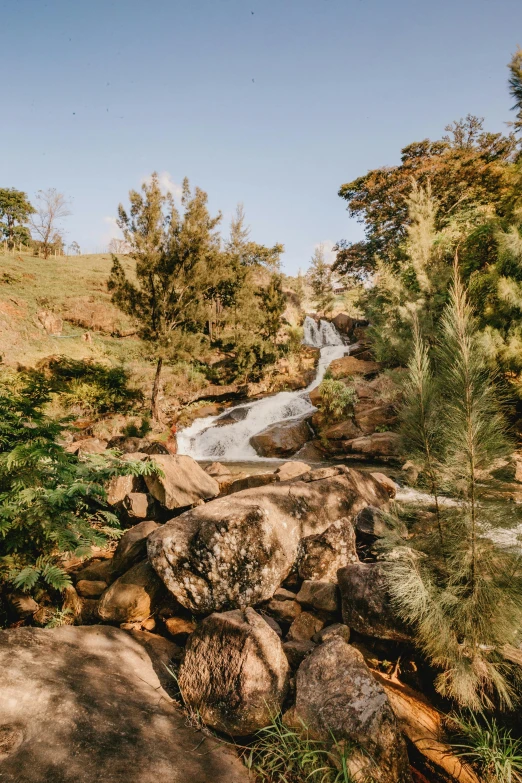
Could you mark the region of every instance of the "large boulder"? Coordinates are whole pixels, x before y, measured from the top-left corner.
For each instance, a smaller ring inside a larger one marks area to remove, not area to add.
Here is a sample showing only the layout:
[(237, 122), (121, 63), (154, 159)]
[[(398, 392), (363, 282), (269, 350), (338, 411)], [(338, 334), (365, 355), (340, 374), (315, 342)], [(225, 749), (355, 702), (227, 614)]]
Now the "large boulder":
[(147, 548), (150, 561), (167, 587), (183, 606), (198, 614), (253, 605), (270, 599), (291, 571), (301, 552), (301, 540), (322, 533), (340, 518), (356, 515), (367, 504), (380, 506), (388, 502), (387, 492), (372, 477), (346, 467), (338, 467), (309, 472), (304, 477), (289, 484), (279, 483), (226, 496), (186, 512), (157, 529), (148, 537)]
[(350, 376), (357, 375), (367, 376), (374, 375), (379, 371), (380, 367), (379, 363), (372, 361), (364, 361), (353, 356), (348, 355), (332, 361), (329, 368), (333, 378), (346, 378)]
[(219, 493), (219, 485), (217, 481), (203, 470), (191, 457), (183, 455), (155, 455), (150, 459), (159, 467), (164, 476), (154, 474), (144, 477), (150, 494), (169, 510), (181, 508), (190, 506), (202, 500), (206, 500), (216, 497)]
[(272, 718), (280, 711), (287, 691), (289, 666), (278, 636), (265, 620), (251, 608), (214, 614), (206, 618), (189, 637), (178, 680), (181, 693), (186, 704), (198, 713), (207, 725), (231, 735), (244, 736), (252, 733), (270, 723)]
[(132, 636), (116, 628), (100, 626), (80, 627), (64, 626), (53, 630), (24, 627), (0, 632), (0, 680), (1, 704), (0, 727), (0, 780), (4, 783), (88, 783), (157, 783), (162, 780), (171, 783), (248, 783), (248, 773), (237, 757), (221, 743), (187, 726), (186, 718), (161, 685), (163, 662), (157, 662), (142, 645), (140, 635)]
[(146, 557), (146, 542), (149, 535), (158, 527), (158, 523), (151, 521), (143, 521), (127, 530), (120, 539), (116, 548), (112, 562), (112, 576), (117, 577), (129, 570), (133, 564)]
[(385, 564), (379, 563), (367, 563), (357, 562), (340, 569), (338, 573), (338, 581), (341, 594), (343, 622), (352, 629), (362, 634), (376, 638), (401, 642), (411, 641), (411, 633), (396, 615), (393, 610), (387, 589), (386, 568)]
[(312, 431), (306, 419), (292, 420), (274, 424), (263, 431), (251, 437), (250, 442), (258, 455), (264, 457), (278, 457), (283, 458), (291, 456), (301, 449), (313, 436)]
[(119, 578), (103, 593), (98, 608), (98, 614), (101, 619), (107, 622), (119, 623), (140, 622), (150, 617), (153, 612), (155, 601), (161, 593), (163, 585), (154, 570), (146, 560), (135, 565)]
[(309, 472), (311, 468), (308, 464), (298, 461), (288, 461), (278, 468), (275, 471), (277, 481), (283, 481), (292, 480)]
[(300, 577), (305, 580), (313, 580), (337, 582), (337, 574), (338, 570), (349, 563), (358, 561), (358, 556), (356, 550), (356, 539), (354, 527), (350, 519), (344, 517), (334, 522), (322, 532), (303, 538), (301, 542), (301, 549), (298, 561), (298, 572)]
[(356, 322), (352, 317), (345, 313), (339, 313), (332, 319), (332, 323), (334, 324), (338, 331), (347, 336), (351, 334), (353, 329)]
[(405, 743), (383, 687), (373, 677), (360, 652), (346, 642), (339, 636), (335, 636), (319, 646), (306, 657), (297, 672), (295, 708), (286, 720), (297, 725), (304, 723), (312, 736), (330, 744), (333, 736), (338, 742), (354, 743), (355, 749), (349, 757), (350, 771), (361, 779), (371, 778), (376, 783), (410, 783), (409, 766)]

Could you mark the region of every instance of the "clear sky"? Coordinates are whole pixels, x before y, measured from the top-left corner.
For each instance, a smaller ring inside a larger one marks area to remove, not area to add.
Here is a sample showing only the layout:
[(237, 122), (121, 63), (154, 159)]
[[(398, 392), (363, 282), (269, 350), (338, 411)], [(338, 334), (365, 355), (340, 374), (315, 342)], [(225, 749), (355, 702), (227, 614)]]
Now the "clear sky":
[(243, 202), (254, 240), (268, 244), (278, 241), (285, 245), (284, 268), (289, 274), (307, 266), (316, 243), (360, 238), (361, 226), (350, 220), (337, 193), (339, 186), (372, 168), (398, 162), (401, 147), (417, 139), (441, 137), (445, 124), (470, 112), (485, 117), (488, 130), (502, 130), (511, 118), (506, 65), (522, 36), (522, 0), (0, 0), (0, 61), (2, 77), (0, 187), (18, 187), (33, 197), (37, 190), (54, 186), (71, 198), (73, 215), (64, 222), (67, 242), (78, 241), (84, 252), (104, 251), (113, 230), (117, 204), (154, 169), (175, 192), (184, 175), (209, 193), (211, 210), (222, 210), (225, 229), (238, 201)]

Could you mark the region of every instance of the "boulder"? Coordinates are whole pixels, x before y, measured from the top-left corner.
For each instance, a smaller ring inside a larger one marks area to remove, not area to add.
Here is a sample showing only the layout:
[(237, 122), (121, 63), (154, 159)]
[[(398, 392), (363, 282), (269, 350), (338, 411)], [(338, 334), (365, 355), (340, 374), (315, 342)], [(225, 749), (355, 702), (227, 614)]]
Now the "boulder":
[(299, 640), (293, 640), (283, 643), (283, 649), (288, 661), (290, 668), (294, 671), (298, 668), (306, 656), (314, 650), (316, 646), (313, 641)]
[(159, 678), (165, 670), (163, 662), (152, 657), (137, 635), (100, 625), (87, 627), (64, 626), (54, 629), (22, 628), (0, 631), (0, 689), (2, 696), (0, 738), (0, 780), (4, 783), (92, 783), (156, 783), (167, 780), (171, 783), (248, 783), (248, 772), (236, 755), (220, 742), (189, 727), (185, 717), (163, 688)]
[(326, 642), (335, 637), (340, 637), (343, 641), (348, 642), (350, 639), (350, 630), (348, 626), (342, 623), (336, 623), (325, 627), (315, 634), (311, 639), (316, 643), (321, 643)]
[(332, 322), (338, 331), (347, 336), (351, 334), (355, 324), (356, 323), (352, 317), (345, 313), (338, 313), (332, 320)]
[(127, 495), (134, 492), (138, 492), (143, 487), (143, 480), (142, 476), (123, 475), (114, 477), (108, 482), (107, 489), (107, 501), (109, 504), (114, 506), (122, 503)]
[(39, 608), (39, 604), (29, 595), (21, 591), (12, 591), (7, 596), (7, 606), (10, 613), (19, 619), (25, 619), (35, 614)]
[(160, 476), (156, 474), (146, 476), (145, 480), (149, 491), (158, 502), (169, 510), (190, 506), (199, 501), (213, 498), (219, 494), (219, 486), (216, 480), (207, 474), (191, 457), (183, 455), (154, 455), (151, 459), (164, 475)]
[(324, 581), (317, 581), (305, 580), (302, 585), (297, 597), (297, 601), (303, 606), (329, 613), (337, 613), (340, 609), (340, 601), (339, 590), (337, 584)]
[(360, 431), (364, 434), (369, 434), (373, 433), (378, 429), (386, 428), (389, 431), (397, 421), (397, 415), (393, 406), (388, 404), (376, 404), (371, 401), (361, 401), (355, 404), (354, 415), (355, 422)]
[(153, 612), (154, 602), (162, 590), (162, 584), (154, 570), (146, 560), (135, 565), (122, 576), (117, 579), (103, 594), (99, 603), (98, 610), (99, 617), (106, 622), (121, 623), (142, 621), (148, 618)]
[(322, 629), (325, 623), (323, 619), (310, 612), (305, 611), (300, 613), (292, 623), (288, 632), (287, 637), (289, 641), (310, 641), (314, 635)]
[(373, 506), (368, 506), (357, 514), (354, 522), (357, 536), (366, 541), (372, 542), (376, 539), (385, 537), (393, 532), (397, 532), (401, 535), (406, 536), (408, 532), (406, 526), (398, 521), (392, 519), (384, 513), (380, 509)]
[(104, 581), (108, 584), (112, 578), (112, 558), (106, 558), (104, 559), (92, 559), (89, 563), (79, 570), (73, 575), (73, 579), (77, 582), (81, 580), (94, 581)]
[(48, 334), (55, 335), (59, 335), (62, 333), (63, 323), (63, 319), (57, 314), (51, 311), (44, 310), (39, 312), (37, 316), (38, 320)]
[(287, 692), (289, 666), (280, 641), (275, 632), (257, 612), (250, 608), (222, 613), (216, 613), (206, 618), (189, 638), (178, 678), (181, 693), (186, 704), (200, 715), (207, 725), (231, 735), (245, 736), (267, 725), (280, 710)]
[(103, 453), (107, 448), (107, 442), (98, 438), (86, 438), (84, 439), (75, 441), (69, 445), (65, 447), (65, 451), (70, 453), (79, 455), (84, 454), (96, 454)]
[(236, 407), (220, 416), (215, 422), (215, 426), (224, 426), (238, 422), (244, 420), (247, 416), (250, 410), (250, 406), (242, 406), (240, 407)]
[[(388, 502), (387, 492), (370, 476), (344, 467), (328, 468), (329, 478), (314, 478), (314, 474), (324, 475), (324, 471), (312, 471), (305, 475), (305, 481), (297, 480), (290, 484), (278, 483), (225, 496), (187, 512), (156, 529), (148, 538), (147, 547), (150, 561), (171, 593), (189, 610), (202, 614), (220, 610), (254, 605), (270, 599), (289, 574), (301, 551), (301, 539), (322, 533), (340, 518), (355, 514), (368, 504), (380, 505)], [(309, 552), (305, 550), (303, 564), (310, 563), (307, 573), (313, 571), (313, 564), (324, 562), (320, 542), (312, 542)], [(340, 539), (345, 541), (345, 533), (341, 526)], [(325, 546), (329, 546), (327, 533)]]
[(264, 473), (262, 474), (255, 474), (237, 478), (231, 477), (231, 480), (219, 483), (220, 487), (220, 493), (223, 495), (228, 495), (248, 489), (266, 486), (277, 481), (277, 476), (273, 473)]
[(295, 461), (290, 461), (276, 469), (275, 473), (277, 481), (285, 481), (294, 479), (310, 471), (311, 469), (309, 465), (303, 462)]
[(165, 627), (170, 636), (171, 636), (181, 643), (185, 643), (189, 635), (195, 630), (196, 626), (193, 622), (182, 617), (170, 617), (165, 622)]
[(99, 598), (107, 588), (107, 583), (104, 581), (99, 581), (79, 580), (76, 585), (76, 590), (79, 596), (86, 598)]
[(357, 632), (375, 638), (400, 642), (409, 642), (412, 638), (410, 632), (393, 611), (386, 586), (385, 563), (365, 563), (357, 562), (340, 569), (338, 573), (338, 579), (341, 596), (343, 622)]
[(222, 476), (227, 476), (231, 475), (230, 470), (225, 466), (219, 462), (214, 462), (205, 468), (205, 472), (209, 475), (215, 478)]
[(158, 441), (152, 441), (145, 438), (124, 436), (118, 436), (110, 439), (108, 447), (112, 449), (116, 449), (124, 454), (128, 454), (139, 453), (143, 454), (166, 455), (169, 453), (166, 445)]
[(299, 576), (304, 580), (321, 581), (336, 583), (338, 570), (349, 563), (358, 561), (355, 532), (352, 522), (346, 518), (341, 518), (333, 523), (323, 532), (302, 539), (298, 567)]
[(315, 441), (310, 441), (303, 446), (294, 456), (300, 460), (306, 460), (310, 462), (321, 462), (325, 457), (325, 453), (319, 440), (313, 440)]
[(387, 491), (390, 498), (395, 498), (397, 490), (397, 486), (395, 482), (388, 476), (380, 472), (372, 472), (371, 474)]
[(301, 612), (301, 605), (295, 600), (278, 599), (274, 596), (269, 602), (264, 605), (264, 610), (271, 616), (280, 621), (291, 623)]
[(332, 361), (329, 368), (334, 379), (342, 378), (346, 378), (350, 376), (357, 375), (367, 376), (374, 375), (379, 371), (380, 367), (379, 363), (372, 361), (364, 361), (349, 355)]
[(326, 439), (335, 441), (352, 439), (360, 436), (361, 432), (352, 419), (348, 419), (321, 428), (321, 436)]
[(297, 673), (295, 709), (288, 722), (301, 721), (307, 726), (311, 736), (328, 743), (332, 741), (332, 735), (339, 742), (351, 743), (356, 747), (348, 760), (351, 773), (357, 772), (362, 780), (370, 777), (377, 783), (411, 783), (408, 759), (405, 743), (383, 687), (374, 679), (360, 652), (337, 636), (321, 644), (305, 658)]
[(160, 525), (153, 521), (143, 521), (126, 530), (117, 545), (112, 562), (112, 574), (113, 578), (119, 576), (129, 570), (132, 565), (146, 557), (146, 544), (148, 536)]
[(400, 437), (397, 433), (391, 432), (380, 432), (361, 437), (342, 442), (344, 447), (349, 452), (356, 453), (369, 458), (382, 457), (394, 457), (399, 455), (400, 449)]
[(309, 425), (306, 419), (299, 419), (274, 424), (263, 431), (251, 437), (250, 442), (258, 455), (264, 457), (277, 457), (284, 458), (293, 455), (307, 443), (312, 438), (313, 434)]
[(154, 502), (149, 494), (142, 492), (130, 492), (125, 497), (123, 501), (123, 507), (129, 520), (135, 520), (139, 519), (146, 520), (154, 515)]

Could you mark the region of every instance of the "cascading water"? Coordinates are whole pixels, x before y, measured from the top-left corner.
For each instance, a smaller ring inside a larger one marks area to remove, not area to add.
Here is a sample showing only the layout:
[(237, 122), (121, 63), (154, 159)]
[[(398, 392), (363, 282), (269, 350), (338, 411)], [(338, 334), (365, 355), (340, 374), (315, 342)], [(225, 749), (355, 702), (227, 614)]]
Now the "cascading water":
[[(252, 403), (247, 403), (228, 410), (218, 416), (199, 419), (178, 434), (178, 453), (187, 455), (200, 460), (243, 461), (260, 459), (251, 445), (250, 440), (252, 436), (261, 432), (272, 424), (302, 417), (315, 411), (307, 394), (321, 382), (330, 363), (349, 352), (349, 347), (345, 345), (341, 336), (333, 325), (323, 320), (318, 324), (311, 318), (307, 316), (303, 325), (304, 331), (303, 343), (310, 346), (320, 348), (320, 355), (315, 379), (306, 389), (294, 392), (283, 392)], [(229, 418), (235, 411), (242, 419), (220, 427), (218, 423), (223, 416)]]

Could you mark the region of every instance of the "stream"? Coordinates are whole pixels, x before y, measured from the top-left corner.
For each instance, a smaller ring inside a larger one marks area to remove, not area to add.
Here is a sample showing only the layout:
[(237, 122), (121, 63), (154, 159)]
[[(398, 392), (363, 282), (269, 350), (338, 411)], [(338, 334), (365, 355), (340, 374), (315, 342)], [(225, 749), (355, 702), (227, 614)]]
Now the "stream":
[(303, 324), (304, 333), (303, 344), (321, 349), (315, 378), (306, 389), (289, 392), (282, 392), (251, 403), (245, 403), (228, 409), (222, 414), (195, 420), (192, 425), (178, 433), (178, 453), (190, 456), (197, 460), (212, 460), (241, 462), (266, 461), (266, 458), (259, 457), (250, 443), (251, 437), (261, 432), (273, 424), (300, 418), (313, 413), (316, 409), (309, 400), (308, 393), (320, 384), (330, 363), (351, 351), (333, 324), (323, 320), (318, 324), (307, 315)]

